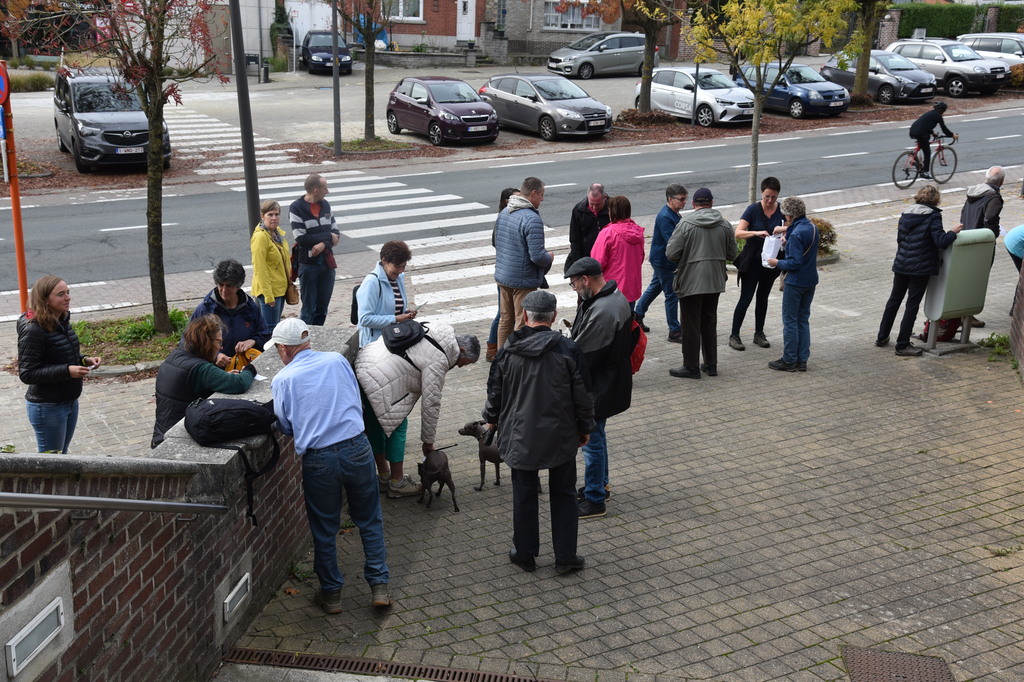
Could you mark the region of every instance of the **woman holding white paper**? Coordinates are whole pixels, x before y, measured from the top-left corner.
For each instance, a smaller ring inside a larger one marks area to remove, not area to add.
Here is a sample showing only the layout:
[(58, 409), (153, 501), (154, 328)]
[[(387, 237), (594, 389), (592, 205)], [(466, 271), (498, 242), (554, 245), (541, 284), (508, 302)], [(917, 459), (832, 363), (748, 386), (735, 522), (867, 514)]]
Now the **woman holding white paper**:
[(761, 181), (761, 200), (748, 206), (742, 215), (735, 229), (735, 238), (747, 240), (743, 250), (734, 262), (738, 275), (741, 292), (734, 312), (729, 344), (734, 350), (743, 351), (745, 347), (740, 337), (740, 330), (751, 301), (755, 300), (755, 333), (753, 339), (755, 344), (764, 348), (771, 347), (764, 331), (769, 296), (779, 273), (777, 269), (764, 267), (760, 258), (765, 238), (785, 232), (782, 215), (778, 208), (777, 201), (782, 187), (778, 178), (768, 176)]

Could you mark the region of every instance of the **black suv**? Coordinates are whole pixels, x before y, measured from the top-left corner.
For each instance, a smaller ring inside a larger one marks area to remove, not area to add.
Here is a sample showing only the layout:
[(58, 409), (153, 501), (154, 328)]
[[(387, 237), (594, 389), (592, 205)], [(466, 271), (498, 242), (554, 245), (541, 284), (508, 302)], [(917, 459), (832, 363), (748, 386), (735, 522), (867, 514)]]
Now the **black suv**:
[[(145, 164), (149, 137), (149, 122), (135, 93), (126, 88), (117, 71), (112, 69), (91, 67), (81, 70), (61, 69), (56, 76), (54, 94), (54, 122), (58, 148), (63, 152), (72, 154), (78, 171), (85, 174), (94, 166), (136, 164)], [(163, 129), (163, 147), (164, 169), (170, 166), (171, 150), (169, 134), (165, 123)]]
[[(306, 33), (302, 43), (300, 61), (311, 74), (317, 71), (332, 72), (331, 56), (333, 51), (331, 31), (311, 30)], [(342, 36), (338, 34), (338, 65), (340, 74), (352, 74), (352, 60), (349, 48)]]

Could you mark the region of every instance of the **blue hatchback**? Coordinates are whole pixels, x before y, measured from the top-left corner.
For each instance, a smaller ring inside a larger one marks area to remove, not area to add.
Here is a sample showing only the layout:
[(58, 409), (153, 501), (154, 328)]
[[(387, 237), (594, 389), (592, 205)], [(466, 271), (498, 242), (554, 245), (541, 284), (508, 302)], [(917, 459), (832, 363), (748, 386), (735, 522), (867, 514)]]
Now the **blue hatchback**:
[[(789, 113), (794, 118), (802, 118), (810, 114), (836, 116), (848, 109), (850, 102), (850, 93), (843, 87), (827, 80), (809, 66), (801, 64), (792, 64), (766, 98), (764, 104), (765, 108)], [(756, 71), (754, 66), (748, 64), (734, 77), (738, 85), (755, 89)], [(768, 65), (765, 70), (765, 89), (774, 81), (779, 71), (779, 65)]]

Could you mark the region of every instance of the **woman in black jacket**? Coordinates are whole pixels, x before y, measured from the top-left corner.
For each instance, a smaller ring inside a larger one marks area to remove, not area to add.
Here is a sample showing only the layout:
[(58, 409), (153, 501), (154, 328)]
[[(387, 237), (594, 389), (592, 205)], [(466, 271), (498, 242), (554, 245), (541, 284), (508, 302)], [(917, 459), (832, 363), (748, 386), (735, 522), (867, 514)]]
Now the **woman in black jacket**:
[(896, 342), (895, 355), (911, 357), (921, 356), (923, 350), (909, 343), (918, 311), (930, 277), (939, 271), (939, 250), (947, 248), (956, 238), (962, 227), (959, 223), (946, 233), (942, 227), (940, 204), (941, 195), (936, 185), (926, 185), (914, 195), (915, 204), (907, 209), (900, 217), (897, 238), (897, 251), (892, 268), (894, 275), (893, 288), (885, 307), (875, 345), (881, 348), (888, 345), (891, 331), (900, 305), (905, 295), (908, 299)]
[(25, 394), (28, 418), (35, 432), (39, 452), (67, 453), (77, 422), (79, 406), (78, 399), (82, 390), (83, 378), (101, 364), (101, 358), (81, 356), (79, 340), (70, 323), (70, 291), (65, 281), (53, 275), (45, 275), (32, 286), (29, 309), (17, 321), (19, 377), (29, 387)]

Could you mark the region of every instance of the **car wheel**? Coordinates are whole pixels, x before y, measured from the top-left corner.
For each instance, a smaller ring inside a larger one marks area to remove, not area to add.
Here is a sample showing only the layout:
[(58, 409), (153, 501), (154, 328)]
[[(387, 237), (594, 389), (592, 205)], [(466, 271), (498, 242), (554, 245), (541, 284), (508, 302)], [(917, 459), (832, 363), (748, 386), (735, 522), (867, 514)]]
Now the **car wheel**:
[(171, 162), (170, 159), (165, 159), (163, 162), (163, 169), (165, 170), (169, 170), (171, 166)]
[(91, 169), (89, 165), (84, 162), (80, 156), (77, 144), (73, 139), (72, 141), (72, 146), (71, 150), (77, 171), (83, 174), (89, 173)]
[(56, 136), (57, 140), (57, 145), (60, 152), (68, 154), (69, 150), (65, 144), (60, 136), (59, 132), (55, 129)]
[(387, 125), (389, 132), (396, 135), (401, 133), (401, 128), (397, 120), (396, 114), (392, 111), (388, 111), (386, 117), (387, 121)]
[(307, 65), (307, 70), (309, 74), (313, 74), (315, 73), (314, 68), (312, 62), (308, 62)]
[(959, 98), (964, 97), (968, 94), (967, 93), (966, 83), (961, 76), (951, 76), (945, 83), (944, 88), (948, 96)]
[(804, 117), (805, 111), (804, 106), (802, 101), (798, 99), (792, 99), (789, 104), (789, 112), (791, 117), (795, 119), (799, 119)]
[(588, 80), (592, 78), (594, 74), (594, 70), (593, 66), (589, 63), (584, 63), (579, 66), (578, 71), (578, 77), (583, 80)]
[(444, 141), (442, 131), (438, 123), (433, 121), (428, 128), (428, 137), (431, 143), (435, 146), (441, 146)]
[(541, 137), (546, 141), (554, 141), (558, 137), (556, 124), (550, 116), (543, 116), (539, 122), (539, 132)]
[(698, 124), (703, 127), (710, 127), (714, 122), (714, 113), (709, 105), (704, 104), (699, 106), (696, 112), (696, 120)]
[(894, 103), (895, 99), (895, 91), (893, 87), (885, 84), (884, 86), (880, 87), (877, 94), (877, 98), (880, 103), (888, 105)]
[(636, 109), (640, 109), (640, 95), (635, 98), (634, 104)]
[(642, 61), (638, 68), (637, 72), (637, 76), (642, 78), (643, 77), (643, 73), (644, 65)]

